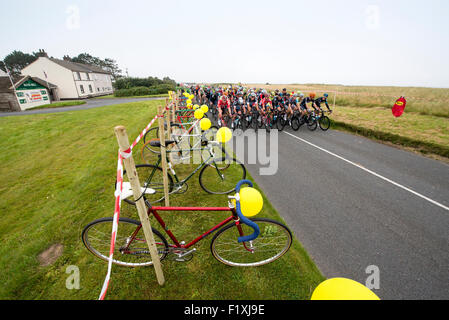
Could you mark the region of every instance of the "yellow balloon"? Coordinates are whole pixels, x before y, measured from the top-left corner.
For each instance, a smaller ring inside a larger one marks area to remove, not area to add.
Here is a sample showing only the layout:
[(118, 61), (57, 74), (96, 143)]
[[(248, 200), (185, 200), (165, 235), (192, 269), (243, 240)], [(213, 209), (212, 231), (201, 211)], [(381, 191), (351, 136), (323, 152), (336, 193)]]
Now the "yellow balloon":
[(186, 100), (187, 105), (188, 104), (192, 104), (192, 102), (189, 98), (188, 100)]
[(201, 107), (197, 104), (195, 104), (193, 108), (195, 109), (193, 110), (196, 110), (200, 108)]
[(255, 216), (260, 213), (263, 207), (263, 199), (261, 194), (258, 190), (254, 188), (247, 187), (241, 189), (239, 193), (240, 195), (240, 199), (241, 211), (243, 215), (247, 217), (251, 217)]
[(192, 101), (194, 99), (194, 95), (192, 94), (189, 96)]
[(201, 110), (196, 110), (194, 114), (194, 117), (199, 120), (203, 118), (204, 114)]
[(200, 126), (203, 131), (209, 130), (212, 124), (210, 120), (207, 118), (205, 118), (200, 121)]
[(353, 280), (342, 278), (335, 278), (324, 281), (320, 284), (314, 291), (312, 295), (311, 300), (380, 300), (378, 296), (365, 286)]
[(216, 140), (221, 143), (225, 143), (229, 141), (232, 137), (232, 132), (229, 128), (225, 127), (223, 127), (219, 129), (216, 134)]
[(202, 104), (201, 109), (204, 113), (206, 113), (210, 110), (209, 109), (207, 105), (203, 105)]

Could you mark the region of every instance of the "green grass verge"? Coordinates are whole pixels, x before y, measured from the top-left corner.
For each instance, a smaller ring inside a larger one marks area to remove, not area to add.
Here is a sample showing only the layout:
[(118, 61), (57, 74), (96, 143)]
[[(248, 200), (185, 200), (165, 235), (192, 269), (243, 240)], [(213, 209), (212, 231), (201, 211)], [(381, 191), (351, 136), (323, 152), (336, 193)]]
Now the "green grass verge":
[[(82, 228), (92, 220), (113, 215), (114, 203), (113, 195), (117, 160), (117, 144), (113, 129), (117, 124), (126, 126), (130, 139), (134, 139), (138, 134), (156, 114), (157, 101), (145, 101), (71, 112), (0, 118), (0, 144), (3, 150), (0, 156), (1, 165), (0, 172), (0, 208), (3, 216), (0, 222), (0, 267), (3, 271), (0, 275), (0, 299), (94, 299), (98, 298), (108, 265), (90, 254), (83, 245), (80, 238)], [(309, 299), (314, 288), (324, 279), (299, 242), (295, 240), (291, 249), (283, 258), (269, 265), (251, 269), (238, 269), (226, 266), (213, 258), (209, 249), (211, 238), (207, 238), (196, 246), (198, 250), (193, 260), (185, 264), (166, 260), (162, 264), (167, 284), (162, 287), (158, 286), (153, 268), (130, 269), (117, 266), (113, 267), (108, 299)], [(223, 214), (211, 213), (195, 213), (177, 214), (165, 213), (163, 216), (171, 230), (182, 240), (188, 241), (223, 219)], [(199, 187), (198, 174), (190, 180), (188, 194), (171, 196), (171, 205), (226, 206), (228, 197), (207, 194)], [(63, 254), (51, 266), (41, 267), (36, 257), (56, 242), (64, 246)], [(73, 265), (79, 267), (81, 288), (77, 290), (66, 290), (67, 267)], [(260, 216), (283, 221), (265, 196), (265, 206)], [(138, 218), (135, 208), (124, 203), (122, 209), (122, 217)], [(134, 156), (137, 164), (141, 162), (137, 151)]]
[(56, 102), (49, 104), (43, 105), (28, 109), (27, 110), (45, 109), (52, 108), (57, 108), (61, 107), (74, 106), (86, 104), (86, 101), (80, 100), (74, 100), (72, 101), (68, 101)]
[(344, 107), (336, 106), (334, 114), (331, 116), (334, 129), (340, 129), (351, 132), (382, 141), (387, 141), (397, 145), (408, 147), (412, 148), (425, 154), (433, 154), (444, 157), (449, 158), (449, 119), (441, 117), (428, 115), (423, 115), (419, 113), (405, 113), (401, 118), (394, 118), (390, 110), (377, 107), (376, 108)]

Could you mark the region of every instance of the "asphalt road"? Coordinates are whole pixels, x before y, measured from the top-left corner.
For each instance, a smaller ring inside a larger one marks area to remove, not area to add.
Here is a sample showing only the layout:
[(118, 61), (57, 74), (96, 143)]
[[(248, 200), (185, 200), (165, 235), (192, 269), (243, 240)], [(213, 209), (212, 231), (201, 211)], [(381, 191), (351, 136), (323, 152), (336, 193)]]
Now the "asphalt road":
[(345, 277), (365, 284), (372, 271), (367, 272), (367, 266), (376, 266), (379, 271), (379, 289), (373, 290), (383, 299), (449, 299), (449, 165), (392, 147), (377, 143), (365, 138), (332, 130), (311, 132), (303, 127), (297, 132), (289, 131), (279, 133), (278, 146), (278, 171), (274, 176), (259, 175), (261, 164), (246, 165), (251, 174), (306, 249), (326, 278)]
[(89, 99), (85, 100), (86, 104), (75, 106), (57, 108), (41, 109), (33, 110), (18, 112), (6, 112), (0, 113), (0, 117), (15, 116), (20, 116), (36, 114), (44, 114), (61, 112), (83, 110), (111, 105), (132, 102), (144, 101), (151, 100), (163, 100), (166, 98), (155, 98), (130, 98), (94, 99)]

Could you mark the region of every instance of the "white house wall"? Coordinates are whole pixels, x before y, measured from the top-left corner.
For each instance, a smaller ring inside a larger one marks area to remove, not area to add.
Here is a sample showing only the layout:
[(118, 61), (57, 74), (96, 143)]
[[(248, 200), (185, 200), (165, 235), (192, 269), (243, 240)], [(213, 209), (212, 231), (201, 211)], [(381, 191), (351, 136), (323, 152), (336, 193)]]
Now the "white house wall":
[(93, 73), (92, 72), (91, 76), (93, 79), (95, 84), (95, 88), (96, 94), (111, 94), (113, 93), (113, 89), (112, 85), (111, 76), (107, 74)]
[[(65, 68), (53, 62), (45, 57), (39, 57), (36, 61), (32, 63), (23, 69), (22, 70), (22, 75), (29, 75), (33, 77), (37, 77), (41, 79), (46, 80), (51, 83), (58, 87), (57, 94), (60, 99), (78, 99), (78, 92), (73, 79), (72, 71)], [(46, 72), (48, 79), (45, 78), (44, 71)]]

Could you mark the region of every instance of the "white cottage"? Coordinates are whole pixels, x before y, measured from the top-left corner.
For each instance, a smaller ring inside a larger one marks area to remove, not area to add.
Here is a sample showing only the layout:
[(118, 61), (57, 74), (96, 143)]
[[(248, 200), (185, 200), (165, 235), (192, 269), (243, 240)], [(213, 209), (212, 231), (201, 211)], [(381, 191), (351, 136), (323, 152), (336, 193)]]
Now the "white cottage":
[(63, 60), (46, 57), (39, 57), (38, 59), (26, 67), (21, 71), (24, 76), (38, 77), (55, 85), (57, 88), (52, 90), (51, 94), (54, 100), (77, 99), (89, 98), (97, 96), (113, 94), (112, 79), (111, 73), (95, 66), (72, 62), (68, 57)]

